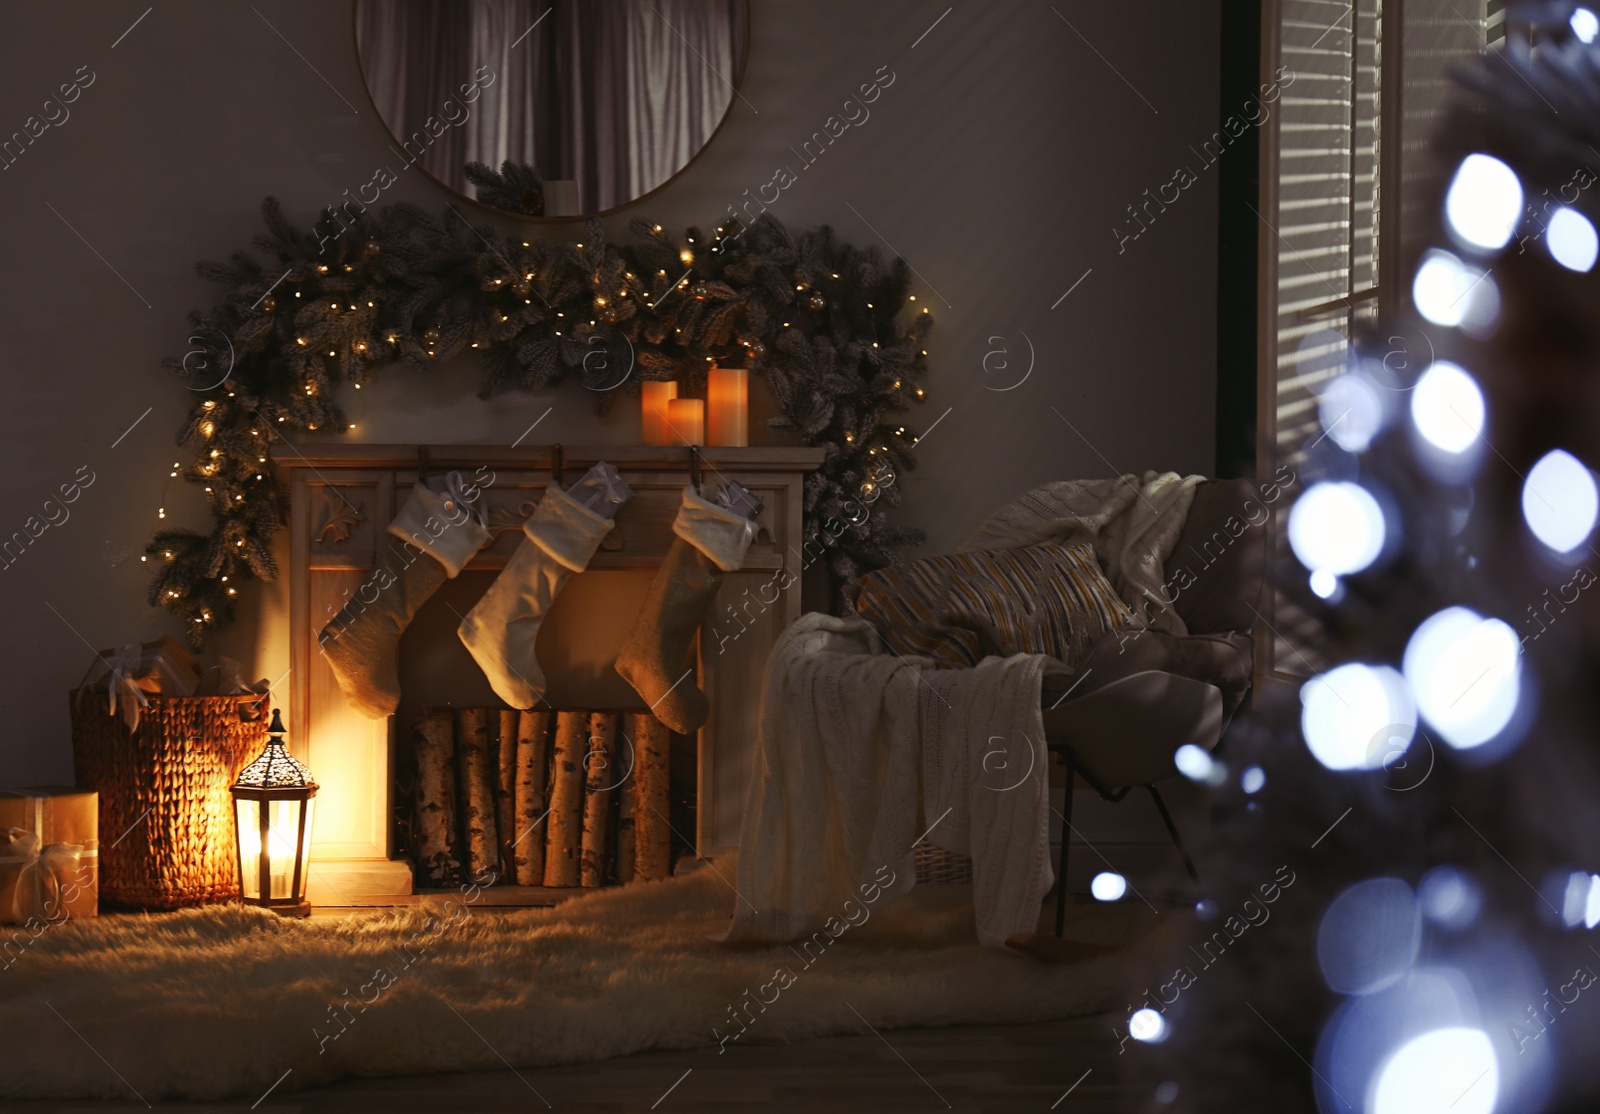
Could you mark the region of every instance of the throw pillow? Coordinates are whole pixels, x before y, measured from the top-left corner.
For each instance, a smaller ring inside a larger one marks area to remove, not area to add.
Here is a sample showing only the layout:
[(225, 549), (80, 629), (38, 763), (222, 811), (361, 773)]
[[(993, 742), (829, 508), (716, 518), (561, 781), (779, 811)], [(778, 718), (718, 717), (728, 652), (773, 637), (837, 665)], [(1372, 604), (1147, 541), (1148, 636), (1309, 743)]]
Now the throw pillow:
[(1138, 625), (1131, 610), (1117, 595), (1089, 546), (1043, 544), (1003, 550), (962, 552), (894, 565), (859, 577), (852, 586), (852, 602), (858, 614), (873, 625), (890, 648), (901, 655), (930, 657), (945, 668), (969, 668), (987, 656), (1037, 652), (1075, 666), (1093, 643), (1108, 630)]

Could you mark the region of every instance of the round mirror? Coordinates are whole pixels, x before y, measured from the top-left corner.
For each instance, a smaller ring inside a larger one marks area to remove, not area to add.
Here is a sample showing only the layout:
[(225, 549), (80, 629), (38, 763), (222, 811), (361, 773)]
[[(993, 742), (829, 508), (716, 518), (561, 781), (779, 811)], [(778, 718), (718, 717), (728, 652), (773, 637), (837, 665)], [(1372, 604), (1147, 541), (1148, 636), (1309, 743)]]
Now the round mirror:
[(748, 48), (748, 0), (471, 0), (355, 0), (355, 35), (360, 66), (375, 108), (394, 137), (396, 153), (466, 199), (522, 217), (568, 220), (608, 213), (649, 195), (687, 167), (720, 127), (738, 94)]

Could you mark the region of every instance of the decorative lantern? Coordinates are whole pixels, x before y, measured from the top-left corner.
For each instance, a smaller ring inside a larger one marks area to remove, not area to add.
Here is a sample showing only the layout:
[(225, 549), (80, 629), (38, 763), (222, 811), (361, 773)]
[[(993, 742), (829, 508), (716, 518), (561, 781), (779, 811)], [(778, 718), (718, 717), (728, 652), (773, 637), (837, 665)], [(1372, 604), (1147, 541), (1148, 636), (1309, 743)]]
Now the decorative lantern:
[(266, 748), (241, 774), (231, 789), (235, 805), (238, 854), (243, 901), (289, 915), (308, 916), (311, 908), (306, 900), (313, 799), (318, 788), (309, 770), (287, 752), (279, 710), (274, 709)]

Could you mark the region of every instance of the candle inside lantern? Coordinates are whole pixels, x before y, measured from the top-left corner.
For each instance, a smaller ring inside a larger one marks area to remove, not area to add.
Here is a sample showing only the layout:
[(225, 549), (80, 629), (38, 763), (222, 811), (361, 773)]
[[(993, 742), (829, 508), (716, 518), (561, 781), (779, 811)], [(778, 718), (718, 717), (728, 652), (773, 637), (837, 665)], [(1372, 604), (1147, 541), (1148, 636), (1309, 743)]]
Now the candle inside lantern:
[(703, 445), (705, 429), (705, 401), (698, 399), (674, 399), (667, 402), (667, 422), (670, 428), (673, 445)]
[(748, 372), (742, 368), (712, 368), (708, 374), (708, 402), (707, 406), (708, 444), (727, 446), (748, 446)]
[(644, 381), (641, 385), (641, 419), (642, 445), (669, 445), (677, 443), (668, 424), (667, 407), (670, 401), (677, 398), (678, 383), (674, 382)]

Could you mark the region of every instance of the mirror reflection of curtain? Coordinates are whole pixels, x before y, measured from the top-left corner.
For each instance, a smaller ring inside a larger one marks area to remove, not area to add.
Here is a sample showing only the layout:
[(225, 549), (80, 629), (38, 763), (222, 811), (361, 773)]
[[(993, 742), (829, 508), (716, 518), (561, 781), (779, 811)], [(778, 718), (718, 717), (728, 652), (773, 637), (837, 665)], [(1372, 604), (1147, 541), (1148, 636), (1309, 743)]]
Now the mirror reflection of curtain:
[[(466, 3), (362, 0), (357, 11), (358, 46), (369, 86), (381, 115), (428, 171), (459, 192), (472, 193), (461, 167), (471, 159), (497, 166), (505, 159), (534, 163), (542, 178), (576, 178), (583, 212), (595, 212), (631, 202), (680, 171), (709, 139), (728, 107), (741, 68), (745, 34), (743, 0), (613, 0), (604, 4), (532, 0), (470, 0)], [(471, 83), (479, 66), (495, 76), (475, 103), (463, 104), (459, 87)], [(451, 124), (434, 138), (424, 128), (429, 116)]]

